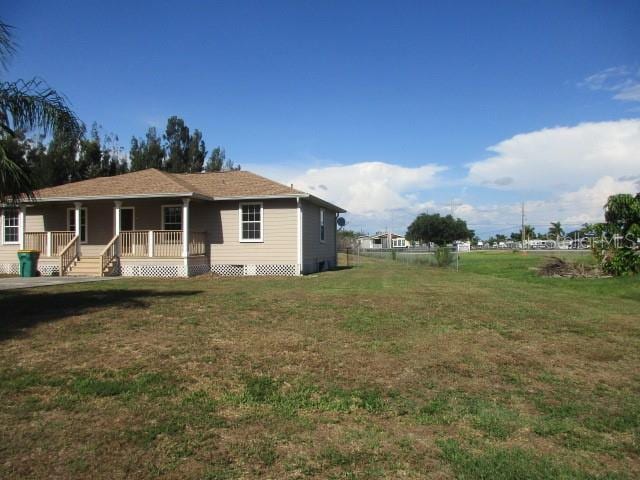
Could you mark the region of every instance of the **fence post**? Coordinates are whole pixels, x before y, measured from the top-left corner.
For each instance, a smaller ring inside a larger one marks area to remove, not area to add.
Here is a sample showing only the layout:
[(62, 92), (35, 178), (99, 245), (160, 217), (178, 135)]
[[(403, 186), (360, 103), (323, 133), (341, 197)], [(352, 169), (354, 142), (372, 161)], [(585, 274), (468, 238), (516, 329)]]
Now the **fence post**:
[(46, 255), (47, 257), (51, 257), (52, 251), (52, 233), (53, 232), (50, 231), (46, 232)]
[(148, 256), (153, 258), (154, 254), (154, 232), (151, 230), (149, 230), (148, 235)]

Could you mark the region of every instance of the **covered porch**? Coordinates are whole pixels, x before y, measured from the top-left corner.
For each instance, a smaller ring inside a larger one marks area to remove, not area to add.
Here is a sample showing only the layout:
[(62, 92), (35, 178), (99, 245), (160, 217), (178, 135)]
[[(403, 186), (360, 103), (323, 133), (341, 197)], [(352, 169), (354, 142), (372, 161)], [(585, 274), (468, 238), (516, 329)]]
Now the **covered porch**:
[(153, 273), (153, 269), (173, 268), (180, 277), (188, 275), (191, 263), (208, 265), (207, 232), (190, 229), (191, 198), (159, 199), (73, 202), (69, 204), (51, 203), (22, 208), (20, 222), (25, 228), (21, 229), (20, 248), (40, 251), (40, 263), (42, 274), (75, 275), (115, 275), (126, 274), (128, 268), (134, 265)]

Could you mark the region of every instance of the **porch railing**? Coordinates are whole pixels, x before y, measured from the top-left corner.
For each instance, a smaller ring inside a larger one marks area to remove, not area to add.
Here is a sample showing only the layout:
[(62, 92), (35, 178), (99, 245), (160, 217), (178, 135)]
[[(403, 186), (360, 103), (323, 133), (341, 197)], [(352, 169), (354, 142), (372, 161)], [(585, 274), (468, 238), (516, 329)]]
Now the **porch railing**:
[(74, 236), (72, 240), (64, 247), (60, 253), (60, 259), (59, 272), (60, 276), (64, 276), (71, 265), (78, 257), (79, 247), (79, 236)]
[[(123, 231), (120, 235), (120, 256), (125, 257), (181, 257), (183, 253), (183, 232), (178, 230), (151, 230), (149, 231)], [(189, 232), (188, 255), (204, 255), (206, 252), (206, 232)]]
[(118, 250), (119, 236), (115, 235), (100, 254), (100, 264), (101, 266), (100, 275), (104, 276), (106, 270), (111, 262), (116, 259)]
[(71, 231), (51, 231), (50, 242), (51, 247), (50, 256), (58, 256), (65, 247), (75, 236), (75, 232)]
[(47, 255), (47, 238), (48, 236), (47, 232), (25, 232), (24, 237), (24, 248), (28, 250), (35, 250), (39, 251), (41, 255)]
[(149, 256), (149, 231), (123, 231), (120, 235), (121, 238), (120, 243), (121, 244), (120, 255), (124, 257), (134, 257)]
[(24, 249), (38, 250), (42, 256), (59, 256), (60, 253), (75, 236), (75, 232), (71, 231), (51, 231), (47, 232), (25, 232), (24, 237)]
[(158, 257), (178, 257), (182, 256), (182, 231), (170, 231), (165, 230), (161, 231), (153, 231), (153, 256)]

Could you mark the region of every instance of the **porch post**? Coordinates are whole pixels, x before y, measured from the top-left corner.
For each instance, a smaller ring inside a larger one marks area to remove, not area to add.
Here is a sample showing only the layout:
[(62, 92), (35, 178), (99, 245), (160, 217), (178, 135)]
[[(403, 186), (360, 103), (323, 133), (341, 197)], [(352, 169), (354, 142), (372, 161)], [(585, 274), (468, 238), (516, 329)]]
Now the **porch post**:
[(80, 255), (81, 233), (81, 214), (82, 202), (74, 202), (75, 212), (74, 210), (75, 218), (75, 236), (78, 237), (78, 242), (76, 243), (77, 247), (77, 251), (76, 252), (79, 257)]
[(120, 235), (121, 229), (121, 213), (122, 201), (114, 201), (115, 207), (115, 230), (114, 234), (116, 235)]
[(182, 243), (183, 241), (182, 255), (184, 258), (188, 257), (188, 250), (189, 240), (188, 236), (189, 228), (189, 208), (190, 198), (183, 198), (182, 224)]
[(47, 231), (47, 235), (46, 254), (47, 257), (51, 257), (52, 249), (52, 233), (51, 231)]
[(148, 232), (148, 256), (153, 258), (154, 254), (154, 233), (151, 229)]
[(20, 250), (24, 249), (25, 229), (26, 207), (25, 205), (21, 205), (19, 209), (18, 227), (19, 237), (19, 248)]

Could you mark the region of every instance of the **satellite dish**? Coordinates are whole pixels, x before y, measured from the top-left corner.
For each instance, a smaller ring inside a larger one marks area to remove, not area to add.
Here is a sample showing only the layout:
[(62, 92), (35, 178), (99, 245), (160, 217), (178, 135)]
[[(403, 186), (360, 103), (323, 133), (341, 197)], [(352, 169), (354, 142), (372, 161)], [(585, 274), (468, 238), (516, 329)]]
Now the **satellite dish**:
[(344, 227), (346, 225), (346, 221), (345, 221), (344, 217), (338, 217), (337, 220), (337, 225), (340, 227)]

